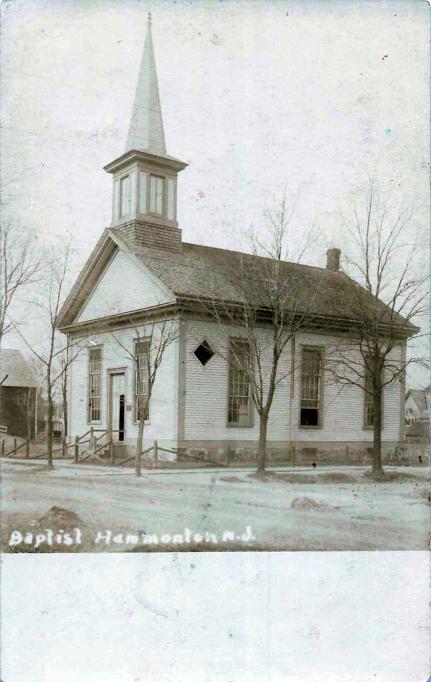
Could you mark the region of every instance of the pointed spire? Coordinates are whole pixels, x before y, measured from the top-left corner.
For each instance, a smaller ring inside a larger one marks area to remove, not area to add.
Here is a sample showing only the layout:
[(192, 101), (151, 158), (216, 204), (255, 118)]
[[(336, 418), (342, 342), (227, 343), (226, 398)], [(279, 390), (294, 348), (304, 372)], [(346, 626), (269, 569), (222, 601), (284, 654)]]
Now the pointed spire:
[(148, 151), (157, 154), (166, 154), (165, 141), (155, 61), (153, 47), (151, 24), (152, 22), (151, 11), (148, 15), (147, 31), (143, 54), (140, 67), (137, 85), (125, 151), (136, 150)]

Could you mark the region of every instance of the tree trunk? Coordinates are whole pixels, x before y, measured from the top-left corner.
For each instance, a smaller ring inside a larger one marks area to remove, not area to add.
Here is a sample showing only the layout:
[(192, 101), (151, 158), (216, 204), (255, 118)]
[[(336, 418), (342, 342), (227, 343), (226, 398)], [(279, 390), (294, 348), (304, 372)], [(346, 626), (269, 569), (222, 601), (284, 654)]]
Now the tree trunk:
[(37, 388), (35, 388), (34, 391), (34, 436), (35, 440), (38, 434), (38, 397)]
[(65, 375), (62, 387), (62, 392), (63, 414), (63, 425), (64, 423), (63, 435), (67, 438), (68, 432), (68, 413), (67, 390), (67, 378)]
[(382, 391), (380, 387), (374, 391), (373, 400), (373, 450), (372, 473), (374, 477), (382, 477), (384, 473), (382, 465), (381, 442), (382, 424)]
[(4, 334), (4, 321), (5, 319), (4, 308), (3, 305), (0, 309), (0, 348), (1, 350), (3, 336)]
[(31, 388), (29, 387), (27, 391), (26, 408), (26, 424), (27, 440), (31, 440)]
[(266, 463), (266, 450), (267, 430), (268, 416), (264, 411), (260, 416), (259, 441), (258, 445), (257, 468), (257, 473), (262, 475), (265, 471)]
[(48, 467), (53, 468), (53, 457), (52, 453), (53, 447), (53, 419), (54, 407), (51, 392), (52, 391), (48, 390), (47, 418), (47, 451)]
[(137, 476), (141, 476), (141, 455), (143, 448), (144, 425), (145, 421), (142, 417), (139, 421), (137, 438), (136, 441), (136, 451), (135, 468), (135, 472)]

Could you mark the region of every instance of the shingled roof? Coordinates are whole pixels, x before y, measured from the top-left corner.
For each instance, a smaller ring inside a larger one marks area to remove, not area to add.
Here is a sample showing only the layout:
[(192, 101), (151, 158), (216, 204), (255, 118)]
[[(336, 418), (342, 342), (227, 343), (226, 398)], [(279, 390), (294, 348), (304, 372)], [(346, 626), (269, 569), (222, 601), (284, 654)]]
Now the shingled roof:
[[(73, 323), (76, 315), (97, 281), (108, 261), (117, 248), (132, 255), (148, 268), (175, 297), (178, 303), (202, 300), (218, 301), (233, 304), (242, 302), (242, 295), (236, 274), (243, 265), (252, 279), (254, 272), (260, 273), (272, 260), (255, 255), (183, 242), (180, 251), (172, 252), (163, 248), (144, 247), (132, 240), (119, 228), (112, 228), (105, 231), (89, 258), (64, 304), (59, 316), (58, 327), (64, 328)], [(358, 299), (358, 294), (367, 297), (371, 304), (375, 302), (364, 289), (342, 272), (336, 272), (324, 268), (282, 261), (282, 273), (288, 287), (288, 295), (285, 299), (294, 301), (295, 311), (304, 311), (331, 326), (338, 320), (345, 329), (352, 322), (360, 323), (359, 315), (355, 310), (355, 303)], [(416, 328), (399, 315), (397, 321), (401, 336), (414, 335)], [(389, 315), (387, 306), (379, 301), (382, 322)], [(259, 296), (259, 289), (255, 285), (254, 290)]]
[[(179, 300), (186, 299), (206, 299), (237, 303), (241, 303), (243, 299), (243, 289), (238, 287), (238, 270), (244, 268), (251, 280), (254, 272), (258, 272), (257, 281), (262, 281), (262, 272), (273, 261), (265, 257), (228, 250), (183, 242), (181, 252), (173, 254), (161, 249), (142, 247), (128, 239), (120, 229), (110, 230), (124, 247), (140, 259)], [(370, 306), (374, 304), (374, 300), (363, 288), (342, 272), (335, 272), (324, 268), (285, 261), (282, 261), (282, 276), (288, 288), (286, 299), (292, 300), (296, 311), (304, 312), (308, 315), (331, 319), (360, 320), (356, 310), (359, 293)], [(378, 301), (380, 321), (389, 321), (389, 310), (385, 304)], [(397, 325), (406, 328), (413, 334), (416, 328), (411, 325), (401, 316), (396, 315)], [(254, 302), (265, 307), (263, 296), (257, 287), (249, 283), (257, 298)]]

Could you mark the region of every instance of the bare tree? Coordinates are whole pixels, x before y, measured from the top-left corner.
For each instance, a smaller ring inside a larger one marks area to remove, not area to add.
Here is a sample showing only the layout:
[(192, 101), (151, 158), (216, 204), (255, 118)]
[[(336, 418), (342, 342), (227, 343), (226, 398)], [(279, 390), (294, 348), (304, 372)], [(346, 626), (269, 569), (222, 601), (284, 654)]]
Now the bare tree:
[(10, 308), (15, 301), (20, 290), (39, 279), (44, 263), (36, 244), (36, 239), (30, 232), (24, 231), (10, 223), (0, 225), (0, 347), (4, 336), (13, 329), (16, 324), (9, 317)]
[(39, 298), (35, 297), (32, 301), (33, 306), (38, 309), (43, 326), (44, 335), (42, 347), (31, 340), (17, 328), (18, 334), (37, 359), (44, 371), (44, 377), (47, 400), (47, 427), (46, 431), (47, 441), (48, 466), (53, 467), (53, 427), (55, 395), (68, 370), (69, 366), (83, 348), (83, 341), (67, 342), (57, 329), (57, 322), (63, 298), (71, 251), (69, 242), (60, 257), (46, 266), (44, 280), (41, 286)]
[[(310, 318), (321, 283), (321, 273), (309, 269), (299, 264), (309, 244), (311, 231), (296, 258), (296, 262), (287, 262), (291, 254), (289, 248), (289, 230), (294, 211), (284, 191), (280, 201), (275, 201), (272, 209), (266, 211), (260, 237), (252, 230), (250, 236), (253, 254), (232, 253), (225, 257), (224, 267), (230, 290), (235, 292), (235, 301), (229, 300), (222, 302), (218, 299), (202, 302), (203, 308), (222, 328), (224, 342), (216, 344), (215, 351), (225, 358), (243, 385), (243, 396), (236, 401), (230, 400), (229, 412), (242, 410), (241, 399), (245, 407), (250, 397), (259, 417), (259, 435), (257, 459), (257, 474), (263, 474), (266, 466), (268, 421), (276, 392), (279, 386), (293, 370), (282, 359), (298, 331), (304, 327)], [(234, 329), (237, 339), (226, 340), (229, 328)]]
[(145, 423), (148, 418), (150, 403), (157, 375), (164, 356), (169, 346), (178, 339), (178, 320), (170, 318), (163, 318), (156, 321), (152, 321), (139, 326), (133, 325), (133, 339), (128, 343), (124, 338), (120, 338), (117, 333), (111, 332), (112, 337), (125, 354), (128, 359), (132, 361), (135, 374), (134, 388), (136, 397), (135, 404), (135, 418), (138, 423), (138, 430), (136, 438), (136, 463), (135, 468), (137, 477), (141, 475), (141, 455), (143, 448)]
[(417, 274), (420, 249), (415, 241), (408, 238), (408, 226), (412, 218), (412, 211), (399, 203), (395, 197), (382, 197), (375, 180), (370, 178), (365, 194), (358, 199), (353, 199), (345, 219), (349, 237), (350, 254), (346, 255), (346, 268), (356, 283), (348, 304), (350, 318), (355, 321), (347, 338), (341, 339), (326, 358), (326, 368), (329, 379), (339, 384), (341, 388), (347, 385), (358, 387), (364, 394), (364, 425), (373, 429), (373, 445), (372, 474), (376, 477), (383, 477), (382, 456), (382, 427), (383, 397), (385, 388), (398, 382), (404, 382), (406, 370), (410, 364), (424, 361), (419, 357), (406, 357), (407, 338), (418, 334), (419, 330), (412, 322), (424, 314), (427, 295), (425, 288), (426, 278)]
[(59, 381), (60, 385), (61, 403), (62, 403), (63, 419), (64, 428), (63, 432), (63, 436), (66, 437), (68, 436), (68, 371), (69, 359), (68, 346), (66, 343), (66, 347), (60, 359), (60, 366), (62, 370), (61, 375)]

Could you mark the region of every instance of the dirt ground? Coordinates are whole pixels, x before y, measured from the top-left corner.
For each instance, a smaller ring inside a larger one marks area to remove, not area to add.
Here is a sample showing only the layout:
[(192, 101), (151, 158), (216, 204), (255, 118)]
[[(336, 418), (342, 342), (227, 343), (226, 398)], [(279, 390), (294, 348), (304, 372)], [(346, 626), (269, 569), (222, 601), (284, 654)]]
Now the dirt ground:
[(251, 470), (147, 471), (138, 480), (132, 472), (108, 467), (60, 462), (50, 472), (42, 462), (3, 462), (1, 500), (2, 549), (7, 552), (124, 551), (326, 550), (422, 550), (429, 546), (429, 469), (416, 467), (388, 468), (385, 482), (375, 482), (365, 475), (363, 467), (327, 467), (315, 470), (304, 468), (272, 470), (265, 480), (256, 480)]

